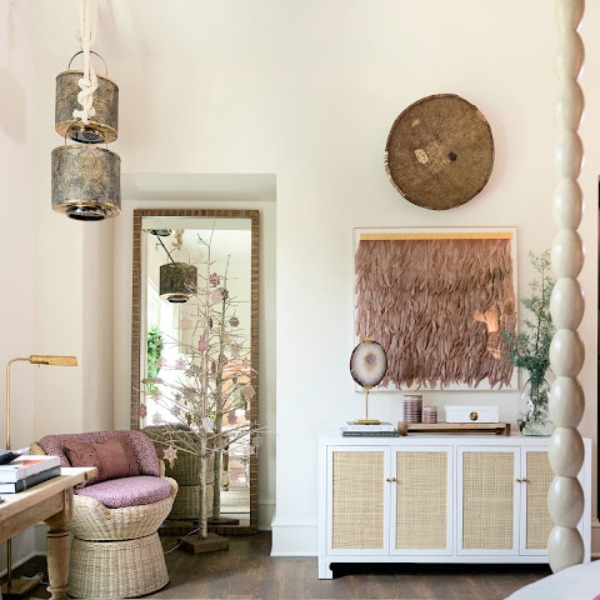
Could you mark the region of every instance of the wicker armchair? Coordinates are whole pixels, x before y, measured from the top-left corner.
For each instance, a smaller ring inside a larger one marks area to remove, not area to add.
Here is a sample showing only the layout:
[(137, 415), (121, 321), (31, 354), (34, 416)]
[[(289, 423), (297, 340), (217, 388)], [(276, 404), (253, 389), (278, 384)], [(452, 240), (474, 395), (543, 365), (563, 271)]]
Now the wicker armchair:
[[(197, 521), (200, 513), (200, 485), (199, 480), (200, 460), (198, 456), (185, 452), (180, 451), (173, 465), (168, 462), (165, 463), (166, 476), (171, 477), (177, 481), (179, 488), (171, 511), (167, 517), (172, 521)], [(177, 444), (178, 437), (182, 439), (181, 446), (186, 448), (185, 438), (190, 437), (195, 438), (196, 434), (189, 428), (182, 426), (148, 426), (142, 430), (152, 441), (159, 457), (163, 457), (163, 452), (171, 440)], [(208, 462), (207, 471), (207, 516), (212, 518), (213, 510), (214, 476), (214, 456), (211, 455)]]
[[(133, 450), (140, 475), (97, 481), (75, 490), (73, 501), (73, 514), (70, 526), (73, 537), (71, 548), (69, 588), (70, 595), (79, 598), (121, 599), (146, 595), (164, 587), (169, 580), (162, 548), (157, 531), (171, 509), (178, 487), (176, 481), (164, 476), (164, 466), (158, 458), (153, 445), (144, 434), (138, 431), (108, 431), (79, 434), (45, 436), (30, 448), (33, 452), (59, 455), (62, 467), (72, 466), (73, 453), (69, 461), (69, 451), (75, 442), (79, 447), (96, 448), (117, 437), (123, 440), (126, 447)], [(84, 466), (79, 461), (76, 466)], [(92, 462), (89, 466), (99, 466)]]

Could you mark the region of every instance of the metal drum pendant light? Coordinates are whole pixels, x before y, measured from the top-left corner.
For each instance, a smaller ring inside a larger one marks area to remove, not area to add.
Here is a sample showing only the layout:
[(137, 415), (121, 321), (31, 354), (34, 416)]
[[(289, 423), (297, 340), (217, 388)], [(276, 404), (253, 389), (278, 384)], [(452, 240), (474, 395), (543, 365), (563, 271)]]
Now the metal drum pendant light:
[[(118, 106), (119, 92), (117, 84), (105, 75), (96, 75), (91, 64), (91, 54), (97, 55), (104, 63), (102, 58), (90, 49), (94, 37), (93, 26), (95, 11), (95, 0), (81, 0), (81, 32), (82, 50), (71, 59), (68, 70), (60, 73), (56, 80), (55, 127), (58, 134), (65, 138), (65, 144), (52, 150), (52, 208), (73, 219), (85, 221), (96, 221), (120, 214), (120, 156), (105, 148), (98, 148), (97, 144), (114, 142), (118, 136)], [(84, 70), (71, 70), (71, 62), (81, 53), (84, 59)]]
[(116, 140), (118, 136), (118, 112), (119, 90), (118, 85), (107, 76), (107, 66), (102, 57), (94, 51), (90, 51), (90, 55), (94, 55), (103, 62), (106, 75), (96, 73), (97, 85), (93, 98), (94, 115), (88, 118), (88, 123), (84, 123), (81, 118), (72, 116), (80, 107), (78, 96), (81, 91), (79, 83), (85, 74), (80, 70), (71, 70), (71, 66), (74, 59), (84, 53), (80, 50), (71, 60), (67, 70), (60, 73), (56, 78), (55, 128), (58, 134), (84, 144), (110, 143)]
[(54, 210), (66, 213), (70, 218), (89, 221), (100, 220), (120, 213), (120, 159), (118, 155), (106, 149), (77, 145), (65, 145), (52, 150), (52, 203)]
[(176, 262), (162, 240), (163, 237), (168, 237), (174, 231), (167, 229), (152, 229), (148, 232), (156, 237), (157, 241), (164, 250), (170, 262), (160, 266), (159, 287), (159, 296), (171, 303), (185, 303), (196, 294), (197, 290), (198, 271), (196, 267), (190, 263)]
[(172, 303), (186, 303), (196, 293), (197, 283), (197, 268), (193, 265), (186, 263), (173, 262), (164, 264), (160, 266), (160, 272), (159, 295)]

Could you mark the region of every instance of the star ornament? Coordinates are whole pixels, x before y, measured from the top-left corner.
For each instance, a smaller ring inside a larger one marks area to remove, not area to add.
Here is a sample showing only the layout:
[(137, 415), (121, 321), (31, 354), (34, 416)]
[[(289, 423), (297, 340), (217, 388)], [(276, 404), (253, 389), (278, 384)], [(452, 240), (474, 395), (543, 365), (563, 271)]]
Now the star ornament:
[(209, 300), (211, 304), (217, 304), (223, 301), (224, 297), (222, 292), (221, 290), (217, 290), (210, 295)]
[(163, 456), (164, 460), (169, 462), (171, 468), (173, 468), (174, 462), (176, 461), (177, 457), (177, 450), (171, 443), (163, 452)]
[(353, 351), (350, 360), (350, 372), (352, 377), (357, 383), (363, 387), (368, 388), (378, 385), (384, 377), (387, 370), (387, 356), (382, 346), (377, 342), (367, 338), (358, 344)]
[(243, 395), (246, 400), (251, 400), (256, 394), (256, 392), (254, 388), (251, 384), (247, 384), (244, 388), (242, 392)]

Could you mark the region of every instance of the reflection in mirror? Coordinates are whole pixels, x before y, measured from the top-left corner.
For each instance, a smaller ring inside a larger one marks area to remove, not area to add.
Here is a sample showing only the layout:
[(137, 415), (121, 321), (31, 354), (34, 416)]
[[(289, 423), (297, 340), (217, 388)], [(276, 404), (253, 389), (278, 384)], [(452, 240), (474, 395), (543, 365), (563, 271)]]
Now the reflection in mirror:
[[(259, 212), (244, 210), (177, 210), (143, 209), (134, 211), (134, 261), (133, 284), (131, 426), (154, 432), (181, 425), (196, 430), (203, 417), (208, 417), (216, 435), (214, 458), (208, 463), (210, 488), (209, 529), (218, 533), (245, 533), (257, 531), (257, 464), (253, 446), (258, 417), (258, 278)], [(198, 509), (190, 508), (189, 515), (179, 504), (177, 518), (198, 519)], [(187, 481), (180, 481), (180, 501), (185, 496)], [(191, 505), (197, 504), (198, 491), (194, 489)]]

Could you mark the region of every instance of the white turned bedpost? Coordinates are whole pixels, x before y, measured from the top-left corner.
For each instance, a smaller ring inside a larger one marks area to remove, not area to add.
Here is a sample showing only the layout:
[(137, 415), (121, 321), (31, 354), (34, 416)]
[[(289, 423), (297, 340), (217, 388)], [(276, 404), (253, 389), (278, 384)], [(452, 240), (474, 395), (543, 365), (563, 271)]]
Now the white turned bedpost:
[(584, 348), (577, 331), (584, 313), (584, 299), (577, 277), (581, 270), (584, 260), (583, 242), (577, 232), (582, 212), (582, 191), (577, 182), (583, 162), (583, 147), (577, 131), (583, 115), (584, 97), (577, 80), (584, 61), (583, 43), (577, 31), (584, 14), (584, 0), (556, 0), (559, 37), (556, 65), (559, 82), (559, 93), (556, 108), (558, 131), (555, 154), (555, 165), (558, 181), (553, 200), (553, 213), (557, 231), (552, 246), (552, 266), (557, 279), (551, 301), (551, 313), (557, 331), (552, 341), (550, 352), (551, 368), (556, 377), (550, 396), (550, 413), (556, 427), (550, 442), (549, 453), (550, 463), (555, 476), (548, 493), (548, 506), (554, 525), (548, 540), (548, 551), (550, 566), (554, 572), (584, 561), (584, 541), (576, 527), (583, 514), (584, 496), (577, 475), (583, 463), (584, 451), (582, 439), (577, 429), (584, 410), (584, 393), (577, 379), (584, 360)]

